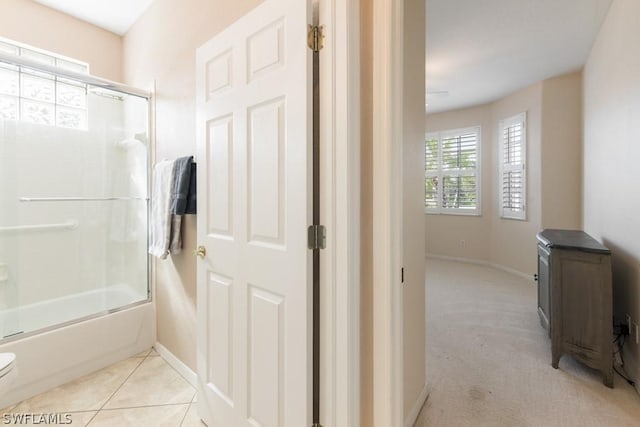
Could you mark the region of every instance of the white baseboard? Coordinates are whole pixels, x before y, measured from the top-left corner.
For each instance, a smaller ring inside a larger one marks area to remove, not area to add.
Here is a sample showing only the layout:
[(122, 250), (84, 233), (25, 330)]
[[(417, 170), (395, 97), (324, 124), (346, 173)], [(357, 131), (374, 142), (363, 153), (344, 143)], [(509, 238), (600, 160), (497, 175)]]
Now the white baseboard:
[(489, 263), (488, 265), (492, 267), (503, 271), (514, 275), (522, 278), (531, 282), (535, 282), (533, 275), (531, 274), (524, 273), (514, 269), (499, 264), (493, 263)]
[(426, 257), (429, 258), (449, 261), (462, 262), (472, 264), (492, 267), (522, 278), (531, 282), (534, 282), (533, 276), (530, 274), (524, 273), (506, 266), (488, 261), (484, 260), (480, 260), (469, 258), (459, 257), (455, 257), (431, 253), (427, 253)]
[(418, 398), (405, 420), (404, 427), (413, 427), (416, 422), (422, 408), (428, 397), (428, 389), (426, 381), (425, 385)]
[(197, 388), (197, 374), (192, 370), (165, 347), (161, 343), (155, 342), (154, 347), (160, 356), (172, 367), (188, 382), (195, 388)]

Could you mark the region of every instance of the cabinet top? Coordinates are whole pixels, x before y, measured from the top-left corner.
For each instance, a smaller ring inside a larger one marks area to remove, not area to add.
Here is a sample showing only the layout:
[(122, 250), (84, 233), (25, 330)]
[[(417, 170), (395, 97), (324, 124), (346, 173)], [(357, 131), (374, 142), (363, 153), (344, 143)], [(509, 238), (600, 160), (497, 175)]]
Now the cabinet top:
[(566, 230), (546, 229), (537, 234), (537, 240), (547, 247), (553, 248), (574, 249), (581, 251), (598, 253), (610, 254), (610, 250), (583, 231), (579, 230)]

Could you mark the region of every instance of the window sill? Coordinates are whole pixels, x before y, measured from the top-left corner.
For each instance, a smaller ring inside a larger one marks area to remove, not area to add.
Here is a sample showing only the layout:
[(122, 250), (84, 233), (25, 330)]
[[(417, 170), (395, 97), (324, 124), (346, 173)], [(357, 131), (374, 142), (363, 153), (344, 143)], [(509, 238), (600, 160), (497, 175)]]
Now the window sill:
[(447, 216), (468, 217), (481, 217), (483, 213), (479, 212), (437, 212), (429, 211), (425, 210), (425, 215), (441, 216), (443, 215)]

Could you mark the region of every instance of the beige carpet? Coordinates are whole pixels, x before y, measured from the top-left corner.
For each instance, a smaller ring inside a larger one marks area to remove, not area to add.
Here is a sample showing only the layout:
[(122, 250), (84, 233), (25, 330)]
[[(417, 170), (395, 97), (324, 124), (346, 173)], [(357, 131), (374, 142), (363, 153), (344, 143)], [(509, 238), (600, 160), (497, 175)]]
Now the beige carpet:
[(415, 427), (502, 426), (581, 426), (640, 426), (640, 396), (616, 373), (614, 390), (602, 385), (601, 374), (563, 355), (558, 371), (551, 367), (550, 339), (540, 325), (536, 310), (536, 286), (520, 278), (489, 267), (430, 259), (427, 263), (427, 332), (429, 397)]

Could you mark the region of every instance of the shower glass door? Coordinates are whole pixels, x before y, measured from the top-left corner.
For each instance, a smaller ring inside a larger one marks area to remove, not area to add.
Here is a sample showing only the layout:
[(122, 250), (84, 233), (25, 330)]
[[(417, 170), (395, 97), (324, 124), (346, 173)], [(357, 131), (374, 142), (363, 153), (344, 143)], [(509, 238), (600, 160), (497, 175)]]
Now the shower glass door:
[(110, 88), (89, 84), (83, 79), (58, 75), (49, 68), (45, 71), (0, 62), (0, 341), (61, 325), (147, 301), (149, 297), (147, 241), (149, 154), (148, 121), (148, 99)]

